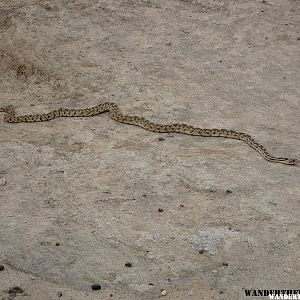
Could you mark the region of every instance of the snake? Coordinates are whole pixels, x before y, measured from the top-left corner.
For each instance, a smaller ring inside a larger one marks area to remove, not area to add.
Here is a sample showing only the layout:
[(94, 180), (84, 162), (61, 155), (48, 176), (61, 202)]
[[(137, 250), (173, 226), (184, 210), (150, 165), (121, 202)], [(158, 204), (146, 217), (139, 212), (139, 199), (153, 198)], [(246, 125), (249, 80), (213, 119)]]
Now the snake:
[(5, 112), (4, 121), (10, 123), (19, 123), (23, 122), (27, 123), (48, 121), (56, 118), (65, 117), (91, 117), (106, 112), (108, 112), (111, 119), (123, 123), (137, 126), (152, 132), (165, 133), (178, 133), (195, 136), (208, 137), (220, 137), (240, 140), (246, 143), (260, 154), (266, 161), (290, 165), (295, 165), (299, 160), (288, 158), (271, 156), (268, 151), (251, 136), (245, 133), (227, 129), (208, 129), (200, 128), (184, 123), (162, 124), (155, 123), (148, 120), (143, 117), (137, 116), (133, 116), (122, 114), (117, 104), (113, 102), (105, 102), (95, 106), (82, 109), (76, 109), (60, 108), (44, 114), (26, 115), (16, 116), (14, 107), (10, 105), (4, 107), (0, 107), (0, 112)]

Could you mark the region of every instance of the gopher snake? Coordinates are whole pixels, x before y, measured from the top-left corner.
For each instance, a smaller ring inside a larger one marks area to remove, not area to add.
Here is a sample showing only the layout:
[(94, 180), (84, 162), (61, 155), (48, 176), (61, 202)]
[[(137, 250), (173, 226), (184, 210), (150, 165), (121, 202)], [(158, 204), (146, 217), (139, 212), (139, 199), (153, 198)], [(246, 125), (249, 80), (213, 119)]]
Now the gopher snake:
[(265, 148), (254, 140), (250, 135), (244, 133), (226, 129), (203, 129), (182, 123), (178, 123), (167, 125), (158, 124), (145, 119), (144, 117), (123, 115), (116, 104), (112, 102), (106, 102), (93, 107), (84, 109), (71, 109), (61, 108), (44, 114), (30, 115), (16, 116), (12, 106), (0, 107), (0, 112), (6, 112), (4, 120), (9, 123), (32, 122), (38, 122), (47, 121), (61, 117), (88, 117), (97, 115), (107, 111), (112, 119), (122, 123), (138, 126), (150, 131), (164, 133), (172, 133), (170, 132), (206, 137), (221, 137), (241, 140), (247, 143), (252, 148), (258, 152), (268, 161), (291, 165), (296, 164), (296, 160), (287, 158), (277, 157), (271, 156)]

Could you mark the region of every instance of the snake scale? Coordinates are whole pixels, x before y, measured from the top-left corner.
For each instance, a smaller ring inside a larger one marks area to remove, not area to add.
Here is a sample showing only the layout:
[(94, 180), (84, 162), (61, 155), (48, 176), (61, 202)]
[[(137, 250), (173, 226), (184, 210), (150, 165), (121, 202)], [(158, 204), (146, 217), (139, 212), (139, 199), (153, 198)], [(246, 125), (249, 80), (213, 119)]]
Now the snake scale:
[(41, 122), (50, 120), (61, 117), (88, 117), (97, 115), (104, 112), (108, 112), (110, 117), (114, 120), (123, 123), (138, 126), (148, 131), (164, 133), (179, 133), (196, 136), (207, 137), (220, 137), (241, 140), (247, 143), (252, 148), (261, 154), (262, 157), (268, 161), (290, 165), (295, 165), (297, 161), (296, 159), (285, 158), (281, 157), (275, 157), (269, 154), (267, 150), (249, 135), (244, 133), (226, 129), (205, 129), (199, 128), (183, 123), (176, 123), (167, 125), (165, 124), (158, 124), (150, 121), (142, 117), (125, 115), (120, 112), (118, 105), (113, 102), (106, 102), (93, 107), (82, 109), (72, 109), (62, 108), (44, 114), (30, 115), (16, 116), (12, 106), (0, 107), (0, 112), (5, 112), (4, 120), (9, 123), (32, 122)]

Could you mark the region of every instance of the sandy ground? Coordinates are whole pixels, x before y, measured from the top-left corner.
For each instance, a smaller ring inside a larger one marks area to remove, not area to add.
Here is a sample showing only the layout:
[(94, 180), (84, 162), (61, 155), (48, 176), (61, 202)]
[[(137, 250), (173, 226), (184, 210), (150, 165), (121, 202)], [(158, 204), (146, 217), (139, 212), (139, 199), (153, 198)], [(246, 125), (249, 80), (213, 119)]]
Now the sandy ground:
[[(8, 124), (1, 121), (0, 170), (0, 263), (4, 268), (0, 273), (0, 299), (192, 299), (243, 299), (244, 289), (299, 288), (300, 277), (299, 226), (300, 168), (267, 162), (243, 142), (218, 138), (204, 138), (173, 134), (160, 134), (118, 123), (103, 114), (92, 118), (57, 119), (50, 122), (26, 124)], [(255, 1), (251, 0), (184, 0), (57, 1), (21, 0), (17, 1), (1, 0), (0, 8), (0, 106), (13, 104), (19, 114), (47, 112), (60, 107), (78, 108), (89, 107), (105, 101), (115, 101), (124, 113), (143, 116), (159, 123), (185, 122), (200, 127), (233, 129), (251, 134), (275, 155), (300, 158), (299, 61), (299, 2), (284, 0)], [(14, 286), (22, 287), (23, 293), (7, 293)], [(91, 284), (101, 284), (101, 290), (92, 290)]]

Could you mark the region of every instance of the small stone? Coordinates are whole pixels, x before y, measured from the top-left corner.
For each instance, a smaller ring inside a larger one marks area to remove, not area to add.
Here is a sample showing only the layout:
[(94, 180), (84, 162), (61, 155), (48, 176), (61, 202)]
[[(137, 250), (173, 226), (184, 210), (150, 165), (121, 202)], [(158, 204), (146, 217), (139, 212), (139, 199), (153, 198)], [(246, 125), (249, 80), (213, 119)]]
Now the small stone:
[(6, 184), (6, 179), (4, 178), (0, 178), (0, 186), (5, 186)]
[(217, 193), (217, 188), (213, 186), (209, 188), (209, 192), (215, 193), (216, 191)]
[(165, 210), (162, 208), (158, 208), (158, 212), (163, 212)]
[(171, 46), (172, 44), (169, 40), (168, 42), (167, 40), (166, 45)]
[(101, 288), (102, 288), (100, 284), (94, 284), (92, 285), (91, 286), (92, 290), (101, 290)]
[(132, 264), (130, 262), (126, 262), (125, 265), (125, 267), (132, 267)]
[(227, 189), (226, 192), (227, 194), (232, 193), (232, 190)]
[(151, 286), (155, 285), (153, 283), (149, 283), (150, 287)]
[(203, 254), (205, 252), (204, 249), (200, 249), (199, 252), (199, 254)]
[(223, 262), (222, 265), (223, 266), (227, 267), (228, 265), (228, 263), (227, 262)]
[(219, 291), (219, 294), (223, 294), (223, 291)]
[(60, 297), (62, 297), (62, 292), (57, 292), (57, 296)]
[(184, 204), (180, 204), (180, 207), (184, 207)]
[(4, 266), (2, 265), (0, 265), (0, 271), (3, 271), (4, 270)]
[(297, 40), (300, 40), (300, 37), (297, 37)]
[(57, 242), (56, 241), (55, 246), (60, 246), (60, 244), (61, 243)]
[(161, 141), (165, 141), (166, 139), (162, 137), (159, 137), (158, 140)]
[(162, 290), (161, 293), (162, 296), (164, 296), (168, 293), (167, 292), (166, 290)]
[(17, 286), (15, 286), (9, 289), (9, 294), (15, 293), (15, 294), (19, 293), (23, 293), (25, 291), (23, 289)]

